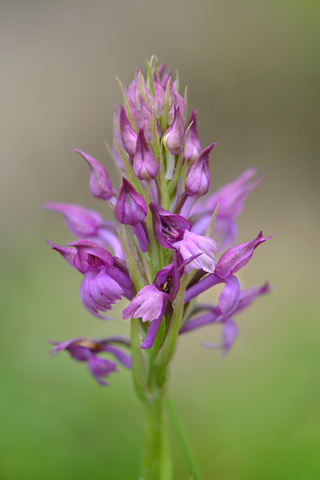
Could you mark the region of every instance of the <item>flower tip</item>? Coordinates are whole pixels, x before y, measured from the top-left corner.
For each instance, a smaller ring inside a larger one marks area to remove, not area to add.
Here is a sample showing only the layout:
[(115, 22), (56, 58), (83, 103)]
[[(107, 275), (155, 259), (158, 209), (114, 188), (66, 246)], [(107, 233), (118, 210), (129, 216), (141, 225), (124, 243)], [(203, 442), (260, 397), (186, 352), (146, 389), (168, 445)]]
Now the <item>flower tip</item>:
[(257, 237), (258, 240), (262, 239), (260, 240), (265, 241), (270, 239), (274, 237), (276, 233), (274, 233), (271, 235), (267, 237), (263, 237), (263, 234), (261, 230), (259, 234)]
[(45, 240), (49, 245), (51, 249), (56, 249), (54, 248), (58, 246), (52, 242), (48, 239), (46, 238)]
[(260, 293), (263, 294), (269, 293), (273, 290), (272, 289), (269, 283), (267, 282), (265, 282), (265, 283), (261, 289)]

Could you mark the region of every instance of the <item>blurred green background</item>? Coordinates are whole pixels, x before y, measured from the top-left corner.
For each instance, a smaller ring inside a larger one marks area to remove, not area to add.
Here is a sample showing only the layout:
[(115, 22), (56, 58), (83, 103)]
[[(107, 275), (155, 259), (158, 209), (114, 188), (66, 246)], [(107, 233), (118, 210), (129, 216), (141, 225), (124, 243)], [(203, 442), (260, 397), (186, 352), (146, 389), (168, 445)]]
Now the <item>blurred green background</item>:
[[(112, 104), (123, 101), (114, 76), (118, 75), (124, 84), (131, 81), (136, 66), (144, 67), (144, 60), (154, 53), (174, 69), (179, 69), (182, 86), (188, 84), (189, 106), (198, 110), (200, 140), (203, 146), (219, 142), (211, 157), (212, 189), (218, 188), (252, 165), (265, 174), (265, 181), (250, 197), (239, 220), (239, 241), (248, 241), (262, 229), (266, 236), (276, 232), (275, 238), (259, 248), (240, 276), (244, 288), (270, 280), (274, 292), (258, 301), (238, 319), (240, 335), (226, 358), (200, 347), (201, 340), (214, 341), (221, 332), (212, 327), (181, 338), (171, 372), (170, 393), (180, 413), (207, 480), (316, 480), (320, 479), (319, 226), (319, 2), (309, 0), (247, 1), (98, 1), (4, 0), (0, 1), (1, 103), (1, 186), (1, 296), (2, 326), (0, 340), (0, 480), (84, 479), (137, 480), (141, 432), (141, 412), (127, 371), (111, 376), (111, 386), (102, 390), (88, 374), (84, 365), (71, 361), (65, 353), (51, 360), (45, 353), (48, 339), (63, 340), (79, 335), (96, 337), (128, 331), (128, 322), (120, 320), (120, 309), (115, 309), (115, 322), (104, 323), (87, 315), (77, 298), (81, 277), (46, 246), (45, 238), (61, 244), (72, 240), (58, 215), (41, 211), (41, 203), (50, 200), (79, 203), (108, 215), (103, 204), (89, 196), (87, 166), (72, 151), (76, 146), (104, 162), (115, 179), (103, 141), (112, 138)], [(172, 439), (177, 480), (190, 478), (174, 435)]]

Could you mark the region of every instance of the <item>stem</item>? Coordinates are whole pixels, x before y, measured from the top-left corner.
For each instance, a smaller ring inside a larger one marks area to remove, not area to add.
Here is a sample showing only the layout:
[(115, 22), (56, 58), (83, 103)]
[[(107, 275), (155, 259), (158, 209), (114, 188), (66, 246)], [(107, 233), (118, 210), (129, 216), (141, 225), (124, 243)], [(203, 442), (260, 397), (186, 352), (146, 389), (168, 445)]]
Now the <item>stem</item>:
[(189, 442), (184, 428), (177, 414), (177, 412), (170, 398), (166, 398), (166, 404), (167, 410), (171, 424), (175, 432), (178, 439), (179, 443), (187, 464), (192, 475), (192, 480), (201, 480), (201, 478), (197, 464), (195, 460), (194, 455)]
[(147, 374), (143, 354), (140, 347), (139, 324), (138, 320), (131, 318), (131, 338), (132, 360), (132, 364), (133, 380), (137, 395), (141, 401), (146, 401), (147, 383)]
[(145, 424), (142, 463), (142, 473), (141, 480), (172, 480), (172, 467), (169, 446), (167, 426), (167, 420), (165, 408), (164, 393), (163, 389), (156, 389), (151, 399), (143, 404), (144, 410)]

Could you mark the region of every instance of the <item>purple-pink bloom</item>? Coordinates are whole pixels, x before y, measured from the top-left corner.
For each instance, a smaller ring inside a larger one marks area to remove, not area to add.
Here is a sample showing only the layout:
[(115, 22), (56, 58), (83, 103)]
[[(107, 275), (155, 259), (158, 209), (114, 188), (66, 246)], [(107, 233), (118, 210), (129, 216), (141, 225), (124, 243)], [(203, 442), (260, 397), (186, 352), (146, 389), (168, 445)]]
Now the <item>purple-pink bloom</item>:
[(174, 112), (174, 116), (173, 123), (164, 134), (164, 138), (166, 139), (166, 143), (168, 148), (172, 155), (176, 155), (180, 153), (182, 143), (184, 135), (184, 130), (183, 119), (180, 113), (180, 108), (176, 107)]
[(137, 134), (133, 129), (128, 119), (125, 111), (123, 107), (121, 108), (119, 119), (120, 132), (121, 136), (122, 143), (125, 149), (130, 156), (132, 158), (136, 150)]
[[(102, 379), (110, 375), (110, 373), (118, 371), (116, 363), (107, 359), (98, 357), (97, 355), (106, 352), (110, 353), (123, 365), (128, 368), (131, 368), (131, 361), (130, 356), (117, 347), (111, 344), (117, 343), (112, 337), (101, 340), (96, 340), (88, 338), (78, 337), (64, 342), (56, 342), (50, 341), (55, 347), (49, 352), (52, 356), (64, 350), (68, 351), (71, 357), (80, 362), (87, 362), (88, 369), (92, 376), (100, 385), (105, 386), (109, 384)], [(121, 340), (117, 342), (122, 343)]]
[(61, 255), (69, 264), (69, 265), (74, 266), (73, 261), (76, 254), (76, 250), (74, 248), (70, 247), (64, 247), (47, 240), (47, 242), (53, 250), (54, 250), (58, 251)]
[(217, 248), (216, 242), (211, 238), (199, 235), (197, 235), (192, 232), (185, 230), (182, 240), (172, 243), (172, 246), (178, 250), (184, 260), (186, 260), (193, 256), (197, 256), (193, 261), (188, 264), (187, 269), (188, 271), (190, 268), (201, 269), (206, 272), (213, 273), (215, 270), (214, 256), (214, 252)]
[(78, 205), (55, 202), (49, 202), (44, 204), (44, 208), (60, 213), (64, 216), (66, 225), (70, 232), (77, 237), (88, 238), (102, 246), (111, 246), (114, 251), (114, 254), (120, 258), (123, 258), (123, 255), (120, 243), (116, 235), (117, 231), (119, 228), (119, 224), (115, 222), (103, 220), (100, 214), (92, 210), (90, 210)]
[(270, 285), (266, 282), (263, 286), (257, 287), (252, 287), (241, 291), (240, 296), (239, 302), (237, 307), (236, 312), (237, 313), (245, 308), (251, 304), (255, 299), (261, 295), (263, 295), (270, 292)]
[(94, 211), (78, 205), (58, 202), (47, 202), (44, 206), (44, 208), (57, 212), (63, 215), (67, 227), (71, 233), (78, 237), (92, 237), (97, 236), (99, 227), (103, 224), (103, 220), (100, 214)]
[[(141, 397), (151, 399), (154, 386), (160, 387), (160, 371), (157, 379), (153, 378), (156, 366), (162, 365), (164, 374), (173, 352), (177, 335), (214, 323), (223, 326), (221, 343), (204, 345), (210, 348), (221, 348), (226, 354), (236, 337), (237, 329), (233, 317), (256, 298), (269, 290), (269, 284), (241, 291), (240, 284), (234, 273), (247, 264), (257, 246), (273, 236), (263, 238), (262, 232), (250, 242), (234, 245), (237, 232), (235, 220), (242, 210), (246, 197), (261, 182), (261, 176), (254, 179), (255, 169), (249, 169), (238, 178), (218, 190), (205, 200), (210, 187), (209, 157), (215, 143), (202, 150), (198, 137), (196, 112), (192, 110), (188, 121), (184, 125), (185, 100), (178, 92), (178, 75), (173, 81), (171, 69), (165, 74), (165, 64), (159, 66), (154, 56), (147, 64), (148, 74), (146, 78), (136, 69), (133, 81), (124, 88), (124, 106), (114, 108), (114, 125), (113, 156), (121, 170), (123, 177), (119, 192), (113, 188), (106, 170), (96, 159), (77, 149), (90, 167), (90, 189), (93, 196), (105, 200), (114, 211), (117, 222), (107, 222), (97, 213), (77, 205), (49, 202), (45, 207), (63, 215), (68, 228), (79, 239), (65, 246), (49, 243), (69, 264), (83, 275), (80, 291), (81, 302), (90, 313), (101, 319), (121, 297), (126, 297), (130, 303), (122, 312), (123, 319), (133, 318), (132, 340), (136, 346), (141, 334), (145, 333), (141, 348), (148, 349), (155, 345), (155, 351), (150, 355), (140, 354), (142, 365), (135, 361), (134, 377)], [(105, 378), (116, 369), (116, 362), (103, 358), (101, 354), (111, 354), (113, 359), (130, 367), (130, 358), (110, 339), (96, 340), (79, 337), (66, 342), (55, 343), (54, 352), (65, 350), (77, 361), (85, 362), (92, 376), (101, 384), (106, 384)], [(219, 283), (223, 286), (216, 305), (195, 304), (196, 297)], [(232, 244), (216, 263), (217, 242), (221, 253)], [(117, 237), (120, 229), (129, 234)], [(156, 274), (152, 283), (149, 276)], [(128, 233), (132, 230), (136, 238)]]
[(159, 327), (169, 301), (173, 302), (176, 294), (179, 288), (179, 273), (176, 265), (174, 262), (161, 269), (156, 275), (153, 284), (145, 286), (140, 290), (127, 307), (123, 310), (122, 315), (123, 319), (136, 318), (141, 318), (143, 322), (150, 321), (147, 334), (140, 348), (146, 349), (151, 348), (153, 344)]
[(261, 183), (263, 176), (261, 175), (250, 182), (250, 181), (256, 174), (256, 169), (252, 168), (249, 168), (235, 180), (225, 185), (212, 194), (207, 201), (207, 207), (213, 212), (219, 204), (219, 208), (218, 215), (225, 218), (235, 218), (242, 212), (245, 200), (250, 193)]
[(114, 262), (112, 255), (106, 250), (95, 243), (89, 240), (79, 240), (68, 244), (69, 247), (75, 247), (77, 253), (76, 254), (73, 259), (74, 265), (80, 272), (84, 274), (90, 269), (95, 269), (98, 267), (106, 265), (113, 266)]
[(108, 317), (101, 315), (99, 311), (104, 312), (111, 309), (113, 304), (123, 296), (131, 299), (131, 283), (129, 275), (123, 267), (120, 260), (115, 258), (106, 250), (93, 242), (89, 240), (80, 240), (71, 243), (66, 247), (61, 247), (50, 242), (50, 246), (57, 251), (73, 266), (85, 275), (80, 288), (80, 298), (85, 308), (92, 314), (102, 319), (108, 319)]
[(238, 304), (240, 297), (240, 284), (238, 280), (234, 275), (230, 275), (223, 279), (216, 276), (215, 274), (211, 273), (199, 281), (188, 288), (186, 292), (184, 301), (187, 303), (191, 300), (195, 298), (202, 293), (216, 285), (221, 283), (225, 283), (225, 286), (219, 297), (219, 306), (223, 314), (228, 314), (236, 308)]
[(151, 202), (149, 205), (152, 215), (153, 225), (155, 236), (160, 245), (166, 248), (173, 249), (173, 243), (174, 243), (183, 239), (185, 230), (190, 230), (191, 226), (190, 222), (183, 217), (179, 215), (174, 214)]
[(146, 349), (151, 348), (154, 342), (158, 330), (167, 305), (169, 300), (169, 295), (166, 293), (158, 289), (156, 285), (149, 285), (142, 288), (130, 303), (123, 311), (122, 314), (123, 319), (129, 319), (130, 317), (137, 318), (141, 318), (143, 322), (150, 321), (147, 334), (140, 348)]
[(105, 168), (95, 159), (89, 155), (83, 152), (78, 149), (73, 150), (78, 153), (85, 159), (88, 164), (90, 168), (91, 173), (90, 184), (89, 184), (92, 195), (98, 198), (105, 200), (110, 200), (114, 194), (111, 181), (107, 173)]
[(191, 162), (195, 160), (199, 155), (202, 149), (201, 148), (200, 142), (198, 138), (197, 129), (196, 111), (191, 110), (191, 114), (188, 121), (187, 128), (191, 123), (191, 126), (188, 132), (185, 145), (184, 154), (184, 158)]
[(245, 243), (239, 244), (227, 250), (222, 256), (219, 260), (216, 266), (215, 274), (221, 278), (225, 278), (231, 274), (236, 272), (247, 264), (251, 258), (256, 247), (267, 240), (273, 237), (274, 235), (269, 236), (264, 238), (261, 231), (256, 238), (251, 241)]
[(115, 207), (115, 215), (118, 221), (122, 224), (134, 226), (142, 222), (145, 218), (147, 214), (147, 207), (146, 203), (144, 199), (135, 189), (125, 177), (123, 177), (123, 183), (120, 189), (117, 201)]
[(136, 150), (133, 159), (133, 169), (135, 176), (142, 180), (149, 181), (156, 178), (158, 174), (159, 169), (159, 165), (152, 151), (149, 146), (145, 136), (142, 128), (140, 128), (138, 134), (136, 146)]
[(103, 267), (96, 270), (91, 270), (87, 272), (82, 282), (80, 289), (80, 298), (84, 306), (92, 315), (105, 320), (109, 320), (110, 318), (100, 314), (99, 312), (105, 312), (112, 309), (112, 305), (116, 303), (116, 301), (121, 299), (125, 292), (121, 285), (117, 281), (110, 277), (108, 269)]
[(191, 167), (187, 175), (186, 181), (185, 188), (187, 195), (192, 196), (197, 195), (197, 197), (203, 196), (208, 192), (210, 185), (210, 178), (208, 166), (209, 156), (213, 148), (213, 147), (218, 144), (214, 143), (204, 149)]
[(155, 204), (151, 203), (149, 205), (152, 214), (154, 231), (157, 241), (165, 248), (176, 249), (181, 255), (184, 261), (193, 256), (197, 257), (193, 261), (188, 264), (187, 269), (193, 268), (202, 269), (207, 272), (213, 273), (215, 268), (214, 259), (214, 252), (217, 248), (216, 242), (212, 239), (208, 237), (197, 235), (189, 231), (190, 229), (190, 222), (183, 217), (169, 212)]
[(162, 316), (165, 308), (169, 300), (169, 295), (163, 291), (159, 290), (157, 286), (153, 284), (154, 285), (148, 285), (142, 288), (133, 299), (127, 307), (123, 310), (122, 315), (123, 319), (129, 319), (130, 317), (137, 318), (141, 318), (143, 322), (149, 321), (153, 321), (159, 318), (160, 314)]
[(223, 326), (221, 342), (217, 344), (208, 343), (203, 341), (202, 346), (209, 349), (221, 349), (224, 356), (228, 352), (237, 336), (238, 330), (237, 326), (231, 318), (227, 318), (224, 322)]

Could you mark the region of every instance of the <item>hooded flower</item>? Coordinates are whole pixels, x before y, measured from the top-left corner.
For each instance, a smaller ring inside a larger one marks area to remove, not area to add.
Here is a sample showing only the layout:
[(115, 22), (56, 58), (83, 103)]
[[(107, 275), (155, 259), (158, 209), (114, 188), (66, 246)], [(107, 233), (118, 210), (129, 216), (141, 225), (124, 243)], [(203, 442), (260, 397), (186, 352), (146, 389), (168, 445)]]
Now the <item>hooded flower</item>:
[(67, 261), (84, 275), (84, 278), (80, 288), (80, 298), (85, 308), (91, 313), (101, 319), (108, 319), (108, 317), (102, 315), (98, 312), (104, 312), (111, 309), (113, 304), (123, 296), (131, 299), (131, 281), (125, 269), (119, 261), (114, 259), (108, 251), (91, 241), (87, 240), (80, 240), (71, 243), (66, 247), (61, 247), (57, 245), (50, 243), (51, 247), (59, 252)]
[(137, 139), (136, 148), (135, 153), (133, 159), (133, 169), (134, 173), (139, 179), (149, 181), (156, 178), (159, 170), (159, 166), (157, 161), (151, 149), (148, 144), (142, 128), (140, 128)]
[(147, 349), (152, 347), (163, 316), (169, 301), (173, 301), (178, 289), (178, 271), (176, 266), (173, 262), (158, 272), (152, 285), (148, 285), (142, 288), (126, 308), (123, 310), (122, 315), (123, 319), (136, 318), (141, 318), (143, 322), (149, 321), (150, 323), (147, 334), (141, 348)]
[(179, 252), (184, 260), (187, 260), (189, 257), (197, 255), (197, 257), (188, 265), (188, 269), (190, 268), (201, 269), (212, 274), (215, 270), (214, 256), (214, 252), (217, 248), (216, 242), (212, 239), (208, 237), (197, 235), (192, 232), (185, 230), (184, 235), (182, 240), (173, 243), (173, 247), (175, 247)]
[(174, 243), (183, 239), (184, 233), (186, 230), (190, 230), (191, 224), (184, 217), (172, 213), (167, 211), (156, 204), (150, 203), (149, 205), (152, 215), (154, 233), (157, 240), (162, 247), (172, 249)]
[(201, 153), (195, 162), (191, 167), (187, 175), (185, 189), (188, 196), (192, 196), (196, 195), (198, 197), (205, 195), (208, 191), (210, 186), (210, 178), (208, 166), (209, 156), (213, 148), (217, 144), (212, 144), (201, 152)]
[(167, 248), (176, 249), (181, 255), (184, 261), (193, 256), (198, 257), (188, 265), (188, 269), (192, 268), (203, 269), (204, 271), (213, 273), (215, 268), (214, 261), (214, 251), (218, 249), (216, 243), (213, 239), (195, 234), (190, 231), (190, 223), (183, 217), (169, 212), (154, 204), (150, 203), (150, 209), (152, 214), (154, 231), (157, 240), (163, 247)]
[(180, 152), (184, 135), (183, 119), (180, 113), (180, 107), (178, 106), (174, 112), (174, 118), (173, 123), (166, 132), (164, 136), (168, 148), (172, 155), (178, 155)]
[(122, 143), (125, 149), (129, 156), (133, 157), (136, 150), (137, 135), (133, 129), (126, 114), (125, 110), (122, 106), (120, 113), (119, 121), (120, 125), (120, 131)]
[(145, 218), (147, 214), (147, 207), (146, 203), (144, 199), (123, 176), (123, 183), (120, 189), (119, 194), (115, 208), (115, 214), (117, 219), (121, 224), (134, 226), (142, 222)]
[(103, 200), (110, 200), (114, 193), (111, 181), (104, 167), (95, 159), (89, 155), (83, 152), (78, 149), (75, 149), (74, 152), (79, 153), (89, 165), (91, 173), (90, 184), (90, 190), (92, 195)]
[(50, 341), (50, 343), (56, 346), (49, 352), (52, 356), (64, 350), (68, 351), (71, 357), (80, 362), (86, 362), (89, 371), (92, 376), (100, 385), (105, 386), (110, 385), (102, 379), (110, 375), (110, 373), (117, 372), (117, 364), (113, 361), (104, 358), (100, 358), (100, 354), (107, 352), (117, 359), (121, 364), (127, 368), (131, 368), (131, 360), (129, 355), (117, 347), (112, 344), (117, 343), (126, 345), (129, 343), (125, 340), (110, 337), (105, 339), (99, 340), (90, 339), (88, 338), (79, 337), (63, 342), (56, 342)]
[(198, 113), (191, 109), (191, 114), (188, 123), (188, 128), (191, 124), (186, 140), (184, 152), (184, 157), (189, 161), (193, 162), (199, 155), (202, 149), (201, 148), (200, 142), (198, 138), (197, 129), (197, 125), (196, 114)]

